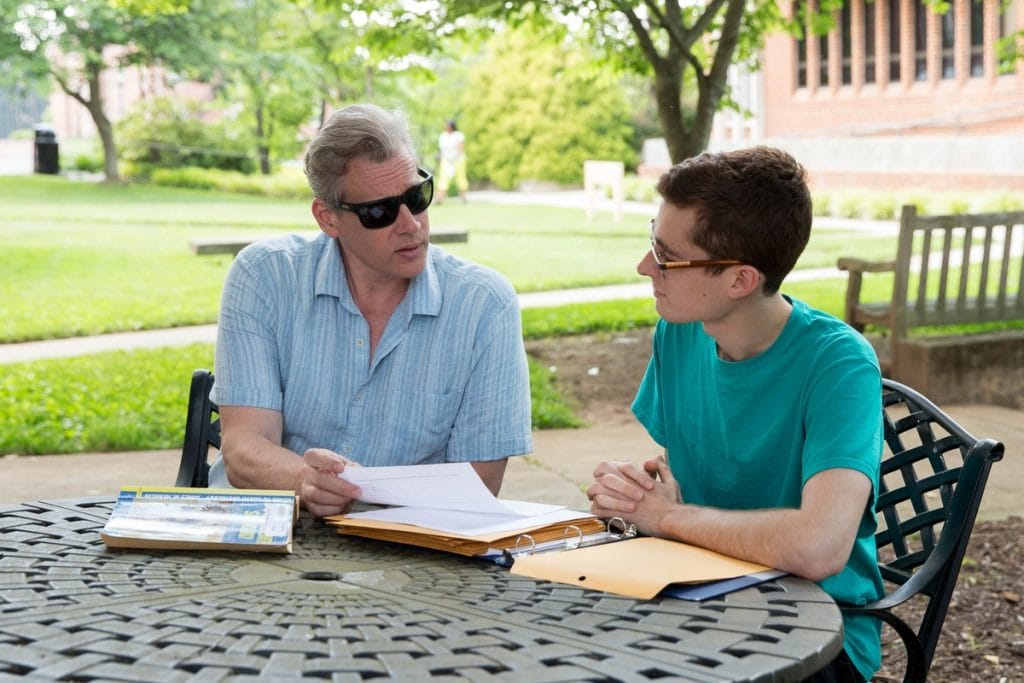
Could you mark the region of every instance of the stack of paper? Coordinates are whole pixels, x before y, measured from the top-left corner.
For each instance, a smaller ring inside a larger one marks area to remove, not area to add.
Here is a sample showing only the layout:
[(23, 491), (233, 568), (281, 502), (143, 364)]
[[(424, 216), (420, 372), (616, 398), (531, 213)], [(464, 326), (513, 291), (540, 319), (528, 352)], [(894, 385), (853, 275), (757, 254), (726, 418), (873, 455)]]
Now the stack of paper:
[(583, 536), (604, 531), (604, 524), (593, 515), (559, 506), (528, 502), (497, 499), (484, 485), (469, 463), (446, 463), (398, 467), (350, 467), (339, 475), (361, 487), (361, 501), (394, 507), (327, 517), (326, 522), (337, 527), (339, 533), (415, 545), (472, 556), (481, 555), (492, 549), (516, 549), (517, 541), (521, 550), (528, 551), (536, 544), (565, 538), (572, 545)]

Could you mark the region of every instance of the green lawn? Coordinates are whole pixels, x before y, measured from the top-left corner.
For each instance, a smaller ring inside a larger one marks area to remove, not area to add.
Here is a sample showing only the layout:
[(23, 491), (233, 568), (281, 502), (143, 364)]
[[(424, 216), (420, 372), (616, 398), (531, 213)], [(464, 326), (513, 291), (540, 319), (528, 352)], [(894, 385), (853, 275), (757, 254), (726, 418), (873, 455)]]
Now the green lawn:
[[(215, 322), (221, 286), (231, 261), (230, 256), (194, 256), (186, 245), (191, 237), (255, 236), (315, 230), (307, 201), (146, 186), (82, 183), (59, 177), (0, 177), (0, 249), (3, 277), (0, 281), (0, 343)], [(505, 274), (521, 292), (642, 281), (634, 267), (647, 248), (648, 216), (628, 214), (620, 224), (600, 214), (591, 223), (579, 209), (448, 202), (430, 209), (432, 225), (464, 228), (471, 234), (468, 243), (445, 245), (450, 251), (490, 266)], [(823, 218), (799, 267), (831, 266), (839, 253), (883, 257), (894, 250), (893, 241), (830, 226)]]

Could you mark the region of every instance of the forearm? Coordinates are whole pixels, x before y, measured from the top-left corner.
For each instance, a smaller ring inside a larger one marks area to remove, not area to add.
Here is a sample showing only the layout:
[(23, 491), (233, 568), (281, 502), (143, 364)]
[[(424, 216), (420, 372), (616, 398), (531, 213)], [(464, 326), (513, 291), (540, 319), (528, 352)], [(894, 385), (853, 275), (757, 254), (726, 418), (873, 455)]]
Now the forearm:
[(819, 520), (809, 519), (809, 512), (797, 509), (744, 510), (728, 510), (677, 503), (660, 521), (654, 534), (711, 549), (724, 554), (773, 567), (816, 581), (838, 573), (845, 564), (850, 552), (850, 543), (840, 535), (824, 532)]
[(644, 463), (642, 468), (627, 462), (603, 462), (595, 469), (595, 483), (588, 491), (594, 513), (603, 518), (618, 516), (635, 524), (642, 533), (673, 539), (708, 548), (728, 555), (778, 568), (814, 580), (819, 580), (839, 572), (846, 565), (871, 489), (871, 482), (859, 472), (842, 469), (827, 470), (813, 476), (804, 486), (799, 507), (749, 510), (734, 510), (699, 506), (686, 503), (665, 459), (660, 457)]
[(222, 435), (222, 445), (221, 449), (229, 482), (237, 488), (255, 488), (289, 490), (299, 491), (302, 481), (303, 460), (298, 454), (275, 443), (264, 435), (252, 432), (231, 433), (227, 432)]
[(490, 461), (475, 461), (470, 463), (483, 482), (496, 497), (500, 490), (503, 481), (503, 477), (507, 464), (507, 458)]

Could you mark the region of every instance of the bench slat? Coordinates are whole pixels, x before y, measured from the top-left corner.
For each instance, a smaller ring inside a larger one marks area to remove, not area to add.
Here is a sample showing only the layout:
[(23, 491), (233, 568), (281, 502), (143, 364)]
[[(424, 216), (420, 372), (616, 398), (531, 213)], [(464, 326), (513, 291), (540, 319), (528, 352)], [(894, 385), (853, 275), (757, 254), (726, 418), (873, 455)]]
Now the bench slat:
[[(243, 248), (256, 241), (266, 237), (245, 237), (241, 238), (197, 238), (189, 240), (189, 247), (195, 255), (206, 255), (229, 254), (236, 256)], [(433, 243), (461, 243), (468, 242), (468, 234), (466, 230), (451, 228), (442, 228), (431, 232), (429, 240)]]

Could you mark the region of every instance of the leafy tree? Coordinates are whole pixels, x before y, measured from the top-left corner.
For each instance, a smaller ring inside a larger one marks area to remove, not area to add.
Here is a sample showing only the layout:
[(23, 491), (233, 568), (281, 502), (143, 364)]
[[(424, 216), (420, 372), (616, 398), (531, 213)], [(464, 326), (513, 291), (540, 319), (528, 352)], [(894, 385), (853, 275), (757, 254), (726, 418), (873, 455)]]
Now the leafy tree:
[[(451, 18), (467, 14), (514, 19), (545, 13), (554, 21), (564, 25), (580, 27), (580, 33), (602, 49), (610, 64), (642, 75), (653, 76), (653, 92), (661, 128), (673, 160), (677, 161), (699, 153), (707, 146), (715, 112), (728, 101), (727, 74), (730, 63), (753, 60), (767, 31), (784, 26), (777, 0), (709, 0), (703, 3), (685, 3), (678, 0), (556, 0), (509, 3), (502, 0), (449, 0)], [(828, 12), (842, 0), (823, 0), (822, 12)], [(696, 97), (684, 91), (688, 87), (696, 90)]]
[(490, 43), (490, 54), (471, 70), (469, 86), (463, 97), (460, 127), (465, 133), (468, 162), (472, 176), (485, 178), (506, 189), (524, 180), (534, 179), (568, 183), (580, 183), (583, 162), (588, 159), (608, 159), (634, 163), (630, 109), (616, 76), (596, 65), (591, 53), (571, 41), (563, 28), (549, 24), (546, 28), (528, 24), (500, 32)]
[(104, 151), (104, 172), (107, 180), (117, 180), (119, 176), (113, 124), (107, 114), (101, 72), (111, 66), (162, 65), (175, 72), (208, 62), (210, 57), (202, 28), (217, 24), (212, 15), (213, 5), (196, 0), (187, 14), (176, 10), (169, 13), (137, 14), (102, 0), (0, 0), (0, 23), (14, 30), (0, 41), (0, 62), (7, 62), (27, 71), (48, 74), (62, 91), (86, 107), (97, 129)]
[(310, 120), (315, 99), (314, 71), (310, 63), (295, 45), (295, 37), (305, 31), (298, 8), (285, 0), (237, 0), (229, 27), (225, 27), (220, 58), (222, 89), (225, 110), (245, 128), (254, 142), (261, 173), (271, 174), (272, 159), (289, 158), (301, 149), (302, 143), (297, 134), (300, 125)]

